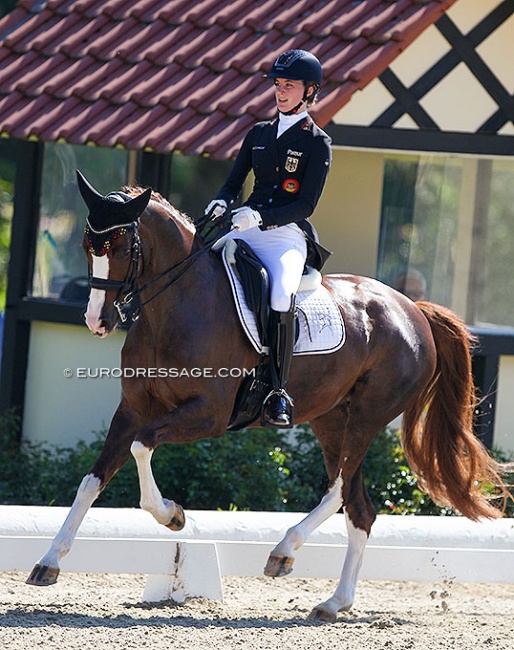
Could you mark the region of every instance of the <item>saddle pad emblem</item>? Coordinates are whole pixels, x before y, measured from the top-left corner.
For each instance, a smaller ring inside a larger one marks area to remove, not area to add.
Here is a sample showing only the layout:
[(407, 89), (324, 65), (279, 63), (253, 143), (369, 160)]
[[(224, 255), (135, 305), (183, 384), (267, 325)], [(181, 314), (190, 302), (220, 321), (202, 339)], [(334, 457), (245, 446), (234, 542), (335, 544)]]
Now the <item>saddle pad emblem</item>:
[[(345, 341), (345, 328), (341, 313), (333, 297), (324, 286), (320, 285), (316, 288), (306, 291), (300, 291), (296, 297), (296, 303), (299, 333), (293, 352), (295, 356), (333, 353), (340, 349)], [(247, 305), (243, 288), (229, 254), (227, 248), (223, 248), (222, 255), (223, 262), (229, 279), (236, 307), (242, 327), (255, 350), (260, 354), (268, 350), (262, 346), (258, 332), (256, 317)]]

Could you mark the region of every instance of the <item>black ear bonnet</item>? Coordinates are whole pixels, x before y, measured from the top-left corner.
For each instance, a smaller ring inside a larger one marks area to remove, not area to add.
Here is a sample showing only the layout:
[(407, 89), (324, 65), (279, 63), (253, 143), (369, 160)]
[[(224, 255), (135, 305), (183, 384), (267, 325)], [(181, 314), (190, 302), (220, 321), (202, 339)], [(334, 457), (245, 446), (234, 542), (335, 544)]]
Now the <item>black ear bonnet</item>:
[(121, 191), (111, 192), (105, 196), (96, 191), (83, 175), (77, 169), (77, 180), (80, 193), (89, 210), (85, 228), (89, 252), (96, 256), (106, 255), (114, 240), (123, 235), (129, 230), (134, 230), (139, 217), (148, 205), (151, 195), (151, 188), (147, 189), (139, 195), (133, 197)]

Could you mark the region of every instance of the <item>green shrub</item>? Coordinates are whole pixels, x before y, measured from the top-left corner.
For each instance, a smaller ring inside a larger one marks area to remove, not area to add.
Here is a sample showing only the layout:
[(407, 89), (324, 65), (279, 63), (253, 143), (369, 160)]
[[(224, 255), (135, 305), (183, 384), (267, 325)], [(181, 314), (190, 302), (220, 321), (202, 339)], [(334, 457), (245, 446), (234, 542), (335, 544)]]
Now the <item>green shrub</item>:
[[(230, 433), (221, 438), (176, 445), (160, 445), (153, 454), (152, 466), (156, 481), (163, 495), (176, 501), (188, 509), (232, 509), (306, 512), (316, 507), (326, 490), (327, 482), (320, 448), (308, 426), (300, 426), (293, 436), (286, 432), (263, 428)], [(0, 459), (0, 503), (26, 505), (70, 505), (80, 482), (100, 453), (105, 432), (96, 434), (92, 443), (79, 442), (73, 449), (18, 441), (19, 421), (11, 412), (0, 416), (0, 442), (3, 450)], [(386, 428), (375, 437), (364, 462), (364, 480), (377, 512), (399, 514), (452, 514), (449, 509), (437, 507), (420, 489), (406, 462), (397, 431)], [(132, 458), (113, 479), (98, 500), (98, 505), (113, 507), (137, 507), (139, 500), (139, 487), (135, 464)]]

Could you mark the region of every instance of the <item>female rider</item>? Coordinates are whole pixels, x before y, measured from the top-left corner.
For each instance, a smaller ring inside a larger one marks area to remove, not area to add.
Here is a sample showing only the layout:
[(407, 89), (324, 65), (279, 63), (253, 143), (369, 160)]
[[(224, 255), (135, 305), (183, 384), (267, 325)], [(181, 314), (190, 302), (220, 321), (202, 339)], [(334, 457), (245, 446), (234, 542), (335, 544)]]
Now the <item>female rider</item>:
[(270, 278), (271, 304), (270, 353), (273, 389), (265, 400), (264, 417), (271, 424), (278, 427), (292, 427), (292, 401), (286, 391), (294, 343), (294, 302), (306, 262), (320, 270), (329, 252), (319, 245), (315, 230), (308, 220), (320, 198), (331, 163), (331, 141), (328, 135), (315, 124), (307, 111), (314, 103), (322, 82), (322, 66), (315, 56), (305, 50), (289, 50), (279, 56), (266, 76), (273, 79), (278, 118), (257, 124), (247, 133), (228, 179), (214, 200), (210, 202), (205, 211), (214, 220), (219, 220), (239, 195), (250, 170), (254, 172), (255, 180), (252, 192), (243, 206), (231, 211), (232, 237), (246, 241), (265, 266)]

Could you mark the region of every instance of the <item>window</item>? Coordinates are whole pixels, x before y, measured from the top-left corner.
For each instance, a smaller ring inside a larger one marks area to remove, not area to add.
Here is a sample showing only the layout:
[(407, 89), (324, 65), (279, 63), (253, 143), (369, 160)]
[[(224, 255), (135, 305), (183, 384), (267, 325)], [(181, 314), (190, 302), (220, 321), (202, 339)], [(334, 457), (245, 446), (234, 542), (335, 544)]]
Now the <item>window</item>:
[[(5, 308), (6, 298), (7, 276), (10, 252), (11, 228), (13, 212), (14, 183), (15, 173), (15, 145), (13, 141), (6, 139), (0, 140), (0, 319), (2, 319), (2, 315)], [(0, 320), (0, 329), (2, 326), (2, 320)], [(0, 349), (1, 347), (1, 337), (0, 339)]]
[(514, 161), (507, 159), (476, 159), (455, 156), (389, 155), (385, 157), (378, 270), (379, 278), (409, 295), (409, 284), (414, 285), (414, 300), (423, 297), (452, 308), (470, 325), (514, 326), (514, 288), (511, 280), (514, 276)]
[(120, 188), (127, 182), (129, 153), (125, 150), (70, 145), (63, 143), (47, 143), (44, 147), (43, 171), (39, 220), (31, 296), (84, 303), (88, 296), (86, 259), (81, 246), (87, 209), (78, 191), (76, 180), (76, 168), (80, 170), (100, 193), (106, 193)]
[(4, 313), (6, 301), (7, 278), (10, 253), (11, 230), (13, 211), (14, 181), (15, 175), (15, 145), (12, 140), (2, 139), (0, 142), (0, 364), (2, 356), (2, 345), (4, 325)]
[(179, 153), (173, 153), (171, 164), (171, 180), (170, 185), (171, 189), (169, 200), (174, 206), (190, 215), (194, 219), (199, 218), (210, 201), (215, 198), (225, 181), (233, 165), (233, 161), (221, 161), (199, 156), (186, 156)]

